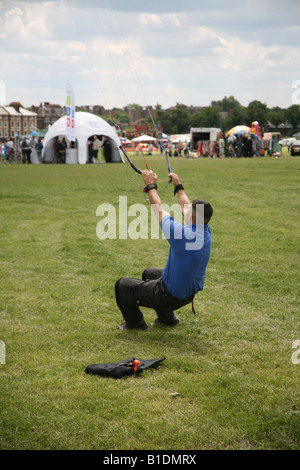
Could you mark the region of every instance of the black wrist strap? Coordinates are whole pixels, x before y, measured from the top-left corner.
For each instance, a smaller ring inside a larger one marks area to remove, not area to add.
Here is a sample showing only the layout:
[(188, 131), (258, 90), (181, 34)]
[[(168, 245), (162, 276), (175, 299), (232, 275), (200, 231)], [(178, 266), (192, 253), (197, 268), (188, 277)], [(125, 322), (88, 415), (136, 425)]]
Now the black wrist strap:
[(184, 188), (182, 184), (179, 184), (175, 187), (174, 192), (174, 197), (176, 193), (180, 190), (184, 190)]
[(150, 191), (148, 190), (155, 189), (157, 190), (157, 186), (156, 183), (152, 183), (148, 185), (144, 188), (144, 192), (148, 193)]

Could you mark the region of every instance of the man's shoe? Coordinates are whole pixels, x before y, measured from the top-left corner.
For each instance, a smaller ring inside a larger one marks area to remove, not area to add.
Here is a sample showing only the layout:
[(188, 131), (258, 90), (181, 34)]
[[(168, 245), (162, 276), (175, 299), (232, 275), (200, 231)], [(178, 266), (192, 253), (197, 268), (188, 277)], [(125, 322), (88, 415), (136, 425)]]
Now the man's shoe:
[(143, 330), (147, 330), (148, 328), (147, 324), (145, 322), (141, 322), (141, 323), (135, 325), (131, 325), (127, 323), (116, 328), (119, 330), (130, 330), (134, 329)]
[(158, 324), (168, 326), (173, 326), (177, 325), (180, 321), (175, 315), (173, 319), (169, 321), (165, 321), (158, 318), (155, 320), (154, 324)]

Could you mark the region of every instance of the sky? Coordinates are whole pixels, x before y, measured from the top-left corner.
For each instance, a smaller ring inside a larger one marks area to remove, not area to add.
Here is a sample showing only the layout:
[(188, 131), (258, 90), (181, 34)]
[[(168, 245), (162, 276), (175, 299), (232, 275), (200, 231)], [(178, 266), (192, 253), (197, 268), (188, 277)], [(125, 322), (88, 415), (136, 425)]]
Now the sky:
[(144, 106), (155, 106), (159, 103), (164, 110), (179, 103), (191, 106), (209, 106), (211, 102), (232, 95), (245, 107), (254, 99), (266, 103), (268, 107), (278, 106), (285, 108), (300, 102), (300, 0), (294, 0), (221, 0), (110, 0), (12, 1), (0, 0), (0, 104), (6, 105), (13, 101), (20, 101), (25, 108), (45, 101), (65, 106), (65, 88), (67, 82), (73, 87), (76, 105), (103, 105), (106, 109), (121, 108), (132, 102)]

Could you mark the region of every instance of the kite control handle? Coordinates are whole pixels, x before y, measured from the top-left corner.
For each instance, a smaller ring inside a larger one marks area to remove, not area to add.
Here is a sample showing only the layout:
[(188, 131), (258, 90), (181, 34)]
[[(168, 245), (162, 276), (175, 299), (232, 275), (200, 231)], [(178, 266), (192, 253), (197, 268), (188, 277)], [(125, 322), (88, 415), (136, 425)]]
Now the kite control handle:
[(140, 364), (140, 362), (141, 361), (137, 360), (132, 361), (134, 362), (134, 372), (137, 372), (137, 369)]

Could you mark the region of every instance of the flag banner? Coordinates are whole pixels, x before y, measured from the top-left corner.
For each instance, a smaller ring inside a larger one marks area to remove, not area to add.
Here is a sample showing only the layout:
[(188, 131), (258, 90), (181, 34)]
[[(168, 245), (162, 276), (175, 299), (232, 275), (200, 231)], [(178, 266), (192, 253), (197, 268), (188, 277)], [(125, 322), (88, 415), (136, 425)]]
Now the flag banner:
[(66, 135), (67, 139), (74, 142), (76, 141), (75, 122), (75, 95), (72, 86), (68, 83), (66, 83)]

